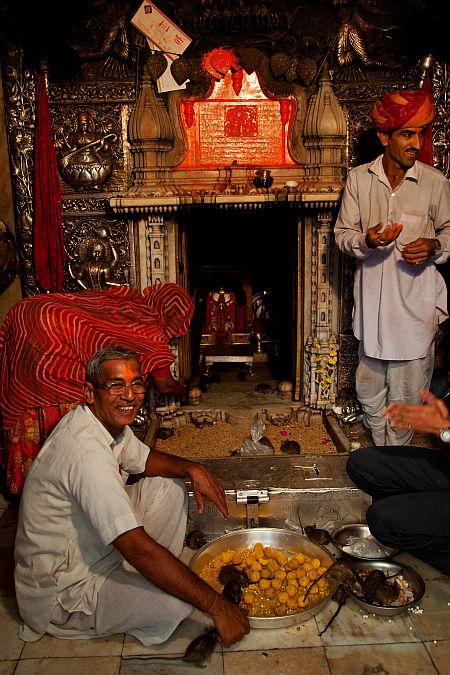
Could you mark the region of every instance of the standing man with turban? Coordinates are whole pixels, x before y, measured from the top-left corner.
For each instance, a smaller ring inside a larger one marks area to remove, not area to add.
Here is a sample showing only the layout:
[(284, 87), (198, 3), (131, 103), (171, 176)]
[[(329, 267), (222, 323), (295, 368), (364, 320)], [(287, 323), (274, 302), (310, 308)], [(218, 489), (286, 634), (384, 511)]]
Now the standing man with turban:
[(434, 337), (438, 325), (448, 317), (445, 282), (435, 266), (448, 260), (450, 245), (450, 185), (445, 176), (431, 166), (431, 124), (435, 114), (432, 97), (428, 87), (419, 90), (398, 92), (384, 95), (372, 106), (371, 117), (385, 152), (374, 161), (350, 170), (335, 228), (336, 244), (343, 252), (357, 258), (357, 268), (355, 277), (353, 329), (359, 343), (360, 360), (356, 374), (356, 390), (364, 411), (366, 425), (370, 428), (375, 445), (408, 445), (412, 436), (412, 430), (392, 428), (383, 413), (386, 406), (397, 402), (420, 403), (419, 390), (429, 388), (434, 364)]

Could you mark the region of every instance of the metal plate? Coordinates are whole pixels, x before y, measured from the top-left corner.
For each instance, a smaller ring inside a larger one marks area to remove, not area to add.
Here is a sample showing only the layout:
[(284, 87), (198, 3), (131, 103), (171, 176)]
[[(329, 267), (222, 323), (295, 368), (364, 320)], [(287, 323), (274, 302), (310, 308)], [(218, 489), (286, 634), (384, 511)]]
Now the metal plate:
[(423, 596), (425, 591), (425, 584), (423, 579), (413, 568), (391, 561), (360, 561), (352, 564), (352, 568), (356, 571), (367, 569), (373, 570), (378, 569), (390, 575), (394, 575), (400, 572), (405, 579), (409, 584), (414, 594), (414, 600), (405, 605), (396, 607), (388, 606), (380, 606), (369, 603), (361, 599), (355, 592), (351, 592), (352, 598), (369, 613), (387, 617), (401, 614), (419, 602)]
[[(379, 542), (372, 536), (368, 527), (366, 524), (358, 523), (348, 524), (336, 528), (331, 534), (333, 544), (342, 552), (350, 557), (362, 560), (370, 560), (377, 561), (386, 560), (398, 554), (399, 550), (384, 545)], [(366, 557), (359, 555), (351, 554), (343, 548), (348, 544), (351, 537), (366, 538), (370, 536), (386, 553), (386, 556)]]
[(205, 459), (200, 462), (215, 476), (219, 479), (226, 491), (231, 490), (249, 483), (249, 487), (254, 487), (256, 483), (262, 488), (268, 488), (272, 490), (285, 490), (308, 491), (312, 489), (321, 490), (339, 490), (343, 488), (357, 490), (347, 474), (345, 469), (347, 457), (341, 456), (318, 456), (298, 455), (294, 457), (278, 456), (269, 456), (239, 457), (229, 457), (213, 459)]
[[(336, 561), (327, 549), (312, 542), (303, 536), (288, 530), (272, 528), (255, 528), (237, 531), (225, 535), (205, 545), (192, 558), (189, 567), (198, 574), (209, 561), (228, 549), (238, 549), (248, 548), (259, 542), (266, 546), (270, 546), (274, 548), (295, 553), (301, 552), (307, 556), (317, 558), (321, 561), (321, 565), (328, 567)], [(291, 626), (305, 621), (313, 616), (329, 602), (329, 596), (312, 607), (297, 613), (280, 617), (249, 617), (250, 626), (254, 628), (270, 629)], [(330, 597), (334, 591), (336, 585), (330, 580)]]
[(188, 531), (199, 528), (209, 541), (230, 531), (245, 529), (247, 525), (246, 505), (235, 502), (238, 490), (268, 490), (269, 501), (259, 504), (259, 522), (256, 527), (284, 528), (289, 529), (289, 522), (298, 527), (310, 525), (331, 530), (339, 525), (363, 521), (371, 498), (352, 484), (345, 471), (346, 457), (334, 456), (313, 457), (300, 455), (295, 457), (274, 456), (264, 457), (210, 459), (201, 461), (221, 483), (225, 489), (229, 518), (225, 519), (213, 504), (206, 502), (203, 513), (199, 514), (195, 498), (190, 490)]

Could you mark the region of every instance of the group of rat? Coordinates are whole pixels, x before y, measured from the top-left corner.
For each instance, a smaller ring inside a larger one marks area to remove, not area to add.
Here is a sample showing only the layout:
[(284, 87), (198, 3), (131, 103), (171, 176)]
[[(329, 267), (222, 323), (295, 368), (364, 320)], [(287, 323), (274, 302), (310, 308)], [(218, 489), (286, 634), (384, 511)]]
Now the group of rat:
[[(188, 294), (171, 283), (139, 292), (123, 289), (37, 296), (18, 302), (0, 329), (0, 399), (5, 441), (4, 463), (12, 491), (22, 491), (15, 549), (15, 585), (21, 618), (20, 635), (26, 641), (37, 640), (46, 633), (62, 638), (89, 638), (117, 633), (130, 633), (147, 646), (164, 642), (195, 607), (209, 615), (215, 627), (209, 638), (228, 647), (249, 633), (247, 614), (235, 602), (239, 595), (231, 582), (225, 595), (216, 592), (179, 560), (185, 537), (188, 501), (184, 478), (189, 480), (201, 514), (205, 498), (214, 503), (226, 519), (228, 511), (223, 487), (200, 463), (150, 449), (129, 428), (144, 400), (150, 373), (162, 391), (183, 391), (171, 378), (168, 369), (173, 358), (167, 341), (186, 330), (193, 312)], [(374, 498), (366, 517), (372, 534), (384, 545), (403, 549), (450, 575), (450, 454), (445, 445), (436, 450), (408, 446), (414, 429), (436, 434), (445, 443), (450, 441), (450, 415), (444, 402), (428, 392), (433, 366), (434, 339), (438, 324), (448, 317), (445, 284), (436, 266), (448, 260), (450, 239), (450, 190), (447, 178), (429, 164), (429, 137), (435, 112), (428, 88), (386, 94), (375, 103), (371, 116), (384, 152), (374, 161), (350, 170), (335, 228), (336, 245), (345, 253), (356, 258), (354, 331), (361, 347), (355, 386), (375, 445), (350, 454), (347, 470), (354, 483)], [(380, 592), (381, 580), (372, 580), (368, 593)], [(127, 481), (128, 474), (140, 474), (138, 481)], [(346, 580), (350, 572), (334, 568)]]

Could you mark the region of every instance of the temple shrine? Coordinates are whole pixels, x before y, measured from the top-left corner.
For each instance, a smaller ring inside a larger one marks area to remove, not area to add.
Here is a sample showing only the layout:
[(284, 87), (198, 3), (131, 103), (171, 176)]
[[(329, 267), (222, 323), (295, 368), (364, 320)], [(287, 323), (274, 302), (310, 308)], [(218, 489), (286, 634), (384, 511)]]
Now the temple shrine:
[[(228, 649), (215, 639), (208, 672), (315, 673), (447, 673), (450, 650), (450, 600), (447, 575), (414, 555), (386, 547), (378, 557), (353, 556), (348, 546), (370, 535), (367, 512), (374, 500), (345, 469), (354, 451), (377, 445), (356, 392), (356, 372), (364, 351), (354, 334), (355, 290), (363, 256), (343, 253), (334, 231), (350, 170), (379, 158), (401, 127), (374, 130), (373, 103), (395, 89), (403, 106), (410, 89), (430, 92), (436, 117), (416, 127), (430, 132), (431, 166), (450, 179), (449, 53), (445, 2), (372, 0), (244, 0), (233, 3), (228, 0), (85, 0), (52, 8), (46, 3), (3, 3), (0, 14), (0, 325), (22, 300), (63, 298), (55, 317), (33, 319), (33, 355), (45, 349), (46, 337), (54, 331), (52, 360), (58, 364), (60, 343), (69, 348), (71, 323), (86, 361), (84, 342), (110, 323), (118, 340), (136, 340), (151, 365), (143, 381), (93, 383), (92, 392), (106, 396), (143, 394), (143, 402), (131, 425), (136, 437), (152, 449), (203, 464), (223, 485), (228, 518), (208, 500), (201, 508), (195, 485), (188, 480), (188, 511), (183, 563), (203, 558), (186, 550), (200, 535), (200, 549), (232, 534), (229, 549), (219, 549), (225, 560), (243, 532), (262, 532), (288, 532), (318, 545), (317, 568), (336, 561), (360, 565), (367, 576), (379, 564), (408, 579), (422, 594), (406, 611), (371, 613), (371, 604), (356, 604), (354, 590), (337, 580), (340, 615), (332, 622), (332, 601), (317, 612), (304, 604), (304, 620), (291, 621), (281, 610), (289, 598), (257, 572), (246, 597), (262, 579), (278, 613), (273, 630), (258, 616), (248, 636)], [(144, 647), (131, 635), (105, 637), (89, 646), (51, 652), (56, 637), (25, 645), (16, 635), (19, 620), (12, 581), (14, 539), (22, 485), (37, 452), (60, 419), (84, 399), (84, 379), (75, 397), (71, 379), (79, 364), (64, 352), (70, 366), (24, 368), (26, 383), (15, 382), (17, 360), (3, 367), (2, 388), (16, 384), (17, 401), (36, 385), (40, 399), (13, 425), (14, 395), (0, 409), (5, 418), (0, 441), (0, 547), (6, 552), (0, 572), (0, 624), (8, 626), (4, 645), (0, 647), (0, 673), (84, 671), (87, 656), (99, 672), (139, 673), (159, 667), (145, 659), (179, 657), (166, 672), (186, 672), (186, 648), (200, 628), (210, 628), (199, 609), (164, 643)], [(431, 392), (447, 403), (450, 389), (449, 320), (440, 323), (431, 357)], [(383, 172), (380, 180), (390, 189), (389, 228), (406, 216), (395, 202), (397, 188)], [(430, 234), (444, 292), (450, 281), (449, 263), (438, 264), (446, 249)], [(376, 249), (375, 262), (388, 250), (382, 231), (365, 238), (363, 248)], [(405, 443), (432, 450), (439, 442), (429, 428)], [(151, 319), (132, 316), (156, 292)], [(63, 306), (66, 298), (84, 314), (81, 326)], [(397, 287), (387, 272), (378, 284), (394, 297)], [(341, 527), (357, 527), (350, 542), (339, 539)], [(430, 292), (424, 290), (417, 316), (425, 314)], [(3, 347), (11, 350), (23, 337), (19, 330)], [(134, 481), (118, 461), (119, 473), (130, 486)], [(393, 311), (389, 321), (400, 327), (403, 314)], [(439, 428), (440, 448), (446, 450), (445, 427)], [(164, 290), (181, 287), (181, 295), (164, 297)], [(401, 261), (411, 279), (421, 272)], [(421, 209), (415, 204), (410, 222), (420, 220)], [(27, 446), (9, 457), (7, 447)], [(378, 279), (366, 293), (376, 295)]]

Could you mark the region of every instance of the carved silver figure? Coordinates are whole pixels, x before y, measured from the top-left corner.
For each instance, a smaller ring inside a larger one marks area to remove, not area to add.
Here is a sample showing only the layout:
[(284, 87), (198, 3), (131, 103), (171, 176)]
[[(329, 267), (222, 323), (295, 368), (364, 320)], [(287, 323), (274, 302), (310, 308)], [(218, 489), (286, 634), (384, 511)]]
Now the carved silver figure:
[(94, 131), (94, 122), (88, 113), (81, 111), (77, 117), (75, 130), (66, 140), (69, 151), (59, 157), (59, 167), (62, 178), (73, 187), (98, 189), (100, 185), (106, 181), (111, 174), (113, 167), (113, 157), (110, 145), (118, 139), (114, 133), (100, 134)]
[(69, 271), (72, 278), (84, 289), (92, 289), (99, 290), (105, 287), (110, 281), (114, 268), (118, 262), (118, 254), (116, 250), (105, 238), (95, 237), (89, 237), (82, 241), (79, 247), (79, 262), (69, 262)]

